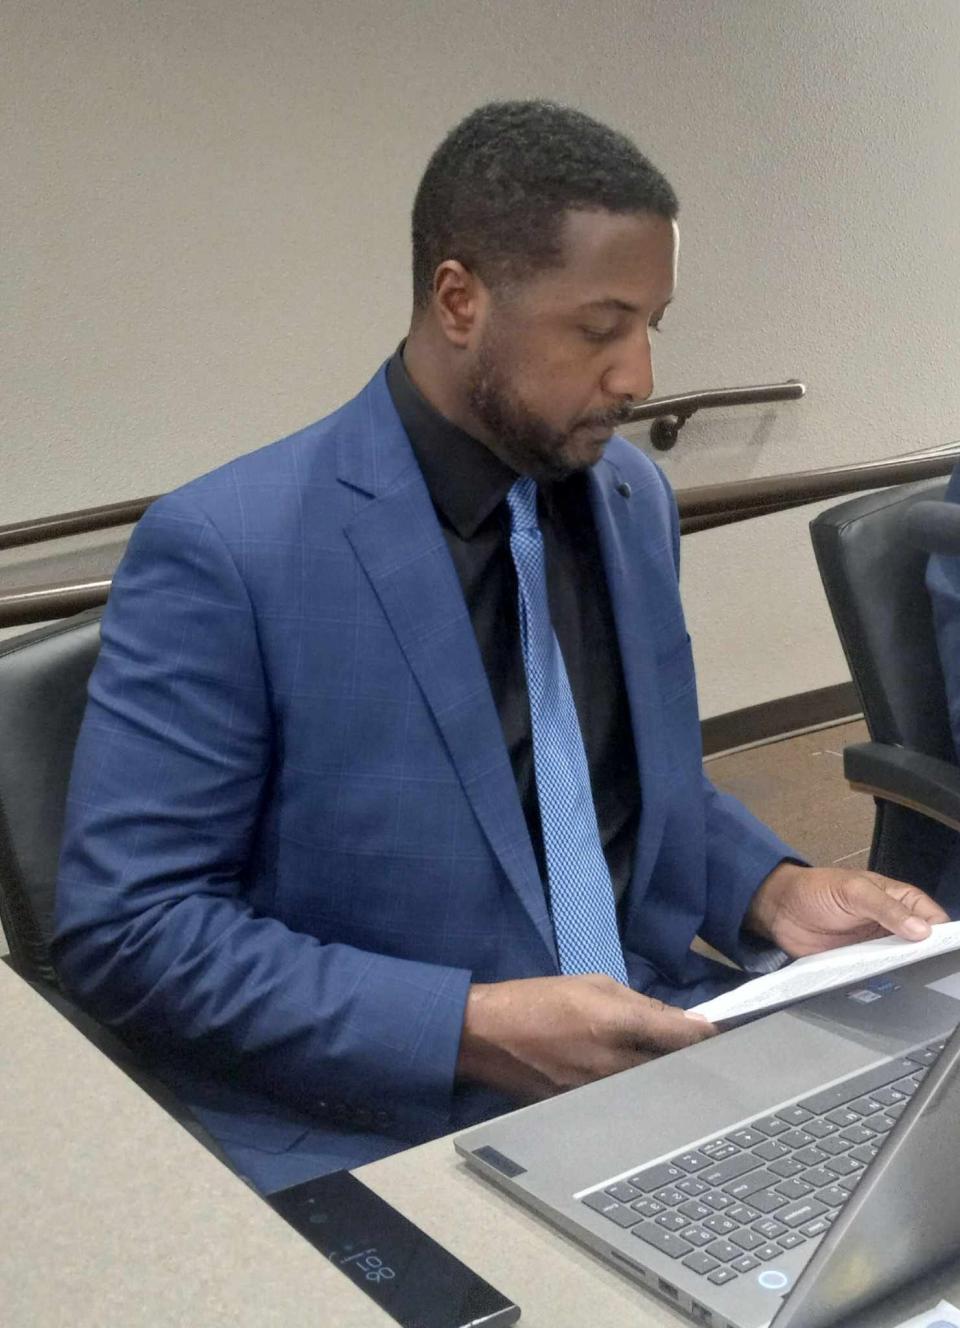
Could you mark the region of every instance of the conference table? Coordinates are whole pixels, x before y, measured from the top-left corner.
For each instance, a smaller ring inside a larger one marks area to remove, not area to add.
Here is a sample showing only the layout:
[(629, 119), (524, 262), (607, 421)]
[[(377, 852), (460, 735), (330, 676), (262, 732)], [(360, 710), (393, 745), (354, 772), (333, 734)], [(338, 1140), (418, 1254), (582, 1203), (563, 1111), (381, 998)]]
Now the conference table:
[[(0, 1320), (4, 1328), (256, 1328), (294, 1324), (362, 1328), (391, 1325), (393, 1321), (5, 964), (0, 963)], [(532, 1328), (680, 1328), (687, 1320), (541, 1222), (462, 1166), (446, 1137), (357, 1170), (363, 1181), (521, 1306), (521, 1323)], [(960, 1264), (845, 1323), (845, 1328), (891, 1328), (943, 1298), (960, 1304)]]

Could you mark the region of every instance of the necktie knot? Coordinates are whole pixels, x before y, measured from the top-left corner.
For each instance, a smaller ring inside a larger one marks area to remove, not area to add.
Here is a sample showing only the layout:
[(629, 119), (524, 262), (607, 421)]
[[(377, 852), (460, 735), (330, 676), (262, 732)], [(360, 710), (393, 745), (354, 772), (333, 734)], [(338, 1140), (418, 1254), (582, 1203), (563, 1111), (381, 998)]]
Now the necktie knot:
[(507, 494), (507, 503), (511, 518), (511, 527), (514, 532), (538, 530), (537, 511), (537, 489), (535, 480), (530, 477), (520, 477), (513, 484)]

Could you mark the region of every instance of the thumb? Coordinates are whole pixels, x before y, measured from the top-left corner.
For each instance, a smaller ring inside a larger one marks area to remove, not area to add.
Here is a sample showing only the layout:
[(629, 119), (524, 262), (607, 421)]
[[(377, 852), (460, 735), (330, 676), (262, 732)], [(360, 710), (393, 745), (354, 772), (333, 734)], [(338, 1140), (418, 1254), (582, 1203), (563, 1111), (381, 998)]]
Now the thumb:
[(904, 903), (868, 877), (859, 875), (850, 879), (846, 907), (858, 916), (875, 922), (892, 934), (909, 941), (919, 941), (927, 938), (931, 932), (930, 923)]

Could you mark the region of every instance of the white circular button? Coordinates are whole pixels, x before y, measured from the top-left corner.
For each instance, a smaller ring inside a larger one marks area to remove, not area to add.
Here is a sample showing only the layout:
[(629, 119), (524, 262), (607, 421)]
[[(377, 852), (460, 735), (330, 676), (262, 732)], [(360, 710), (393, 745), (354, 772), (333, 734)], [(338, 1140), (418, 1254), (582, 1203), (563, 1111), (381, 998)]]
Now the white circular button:
[(782, 1290), (788, 1285), (789, 1279), (787, 1275), (781, 1271), (776, 1269), (767, 1269), (758, 1274), (758, 1282), (764, 1289), (775, 1290)]

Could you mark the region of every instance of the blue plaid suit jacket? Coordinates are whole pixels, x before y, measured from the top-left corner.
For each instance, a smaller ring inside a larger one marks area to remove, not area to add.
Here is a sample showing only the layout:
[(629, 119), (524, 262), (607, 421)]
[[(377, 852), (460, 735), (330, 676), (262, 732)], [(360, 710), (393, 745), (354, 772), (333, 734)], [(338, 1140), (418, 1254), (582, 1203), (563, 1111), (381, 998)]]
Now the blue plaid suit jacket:
[[(137, 1044), (257, 1186), (267, 1191), (337, 1167), (356, 1165), (507, 1108), (510, 1102), (453, 1080), (468, 984), (557, 973), (558, 966), (548, 910), (497, 715), (460, 587), (427, 490), (381, 371), (355, 399), (323, 421), (198, 479), (154, 504), (139, 523), (113, 585), (72, 776), (59, 884), (55, 955), (63, 981), (79, 1002)], [(632, 986), (686, 1005), (730, 982), (729, 973), (689, 951), (697, 932), (733, 957), (745, 957), (739, 930), (751, 894), (789, 848), (703, 776), (693, 664), (676, 582), (679, 541), (675, 503), (660, 470), (628, 442), (615, 438), (591, 474), (592, 500), (620, 643), (643, 792), (642, 822), (621, 926)]]

